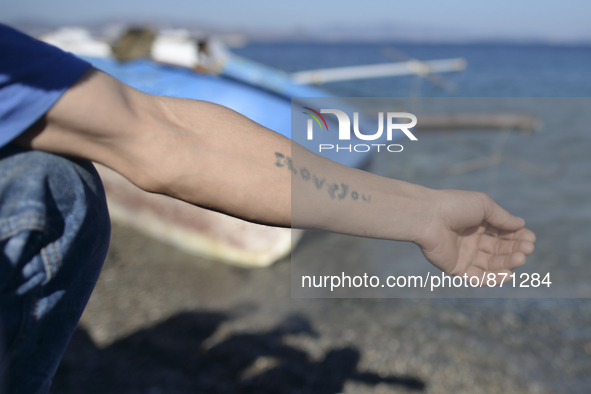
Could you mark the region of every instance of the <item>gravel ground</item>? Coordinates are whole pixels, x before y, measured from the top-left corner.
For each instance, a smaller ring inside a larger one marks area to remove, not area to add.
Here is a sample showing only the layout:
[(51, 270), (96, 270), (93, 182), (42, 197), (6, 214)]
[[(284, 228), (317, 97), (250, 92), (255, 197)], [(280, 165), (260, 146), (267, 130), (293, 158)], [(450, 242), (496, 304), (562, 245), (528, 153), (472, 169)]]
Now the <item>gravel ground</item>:
[(236, 268), (187, 255), (126, 228), (114, 225), (111, 248), (96, 289), (60, 366), (52, 389), (53, 393), (347, 393), (588, 393), (591, 382), (591, 302), (587, 300), (524, 300), (294, 299), (290, 298), (290, 260), (286, 259), (267, 269), (253, 270)]

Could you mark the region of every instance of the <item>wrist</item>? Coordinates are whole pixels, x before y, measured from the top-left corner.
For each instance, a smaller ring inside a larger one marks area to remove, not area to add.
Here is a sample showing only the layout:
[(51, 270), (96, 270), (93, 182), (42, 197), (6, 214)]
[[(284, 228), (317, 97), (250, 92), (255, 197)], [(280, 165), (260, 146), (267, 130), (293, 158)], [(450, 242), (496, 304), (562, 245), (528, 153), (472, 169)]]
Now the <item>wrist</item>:
[(403, 209), (403, 219), (407, 225), (403, 229), (403, 235), (401, 240), (420, 244), (425, 237), (425, 235), (433, 225), (437, 218), (437, 207), (440, 201), (440, 191), (432, 189), (422, 186), (408, 183), (408, 191), (406, 197), (407, 202)]

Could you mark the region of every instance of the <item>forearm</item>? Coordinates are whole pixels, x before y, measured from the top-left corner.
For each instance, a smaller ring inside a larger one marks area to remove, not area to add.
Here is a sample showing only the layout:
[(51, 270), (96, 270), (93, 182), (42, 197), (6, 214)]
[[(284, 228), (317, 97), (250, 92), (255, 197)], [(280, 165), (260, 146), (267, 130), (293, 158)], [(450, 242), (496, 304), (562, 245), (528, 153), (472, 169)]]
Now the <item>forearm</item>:
[(226, 108), (209, 103), (169, 98), (158, 98), (166, 119), (161, 131), (154, 131), (162, 136), (150, 139), (156, 143), (141, 150), (146, 157), (145, 168), (151, 168), (150, 172), (157, 182), (153, 191), (165, 194), (202, 206), (259, 223), (302, 228), (314, 228), (356, 235), (401, 240), (415, 240), (424, 217), (430, 215), (433, 204), (433, 191), (419, 186), (381, 177), (337, 164), (312, 153), (282, 136), (257, 124)]

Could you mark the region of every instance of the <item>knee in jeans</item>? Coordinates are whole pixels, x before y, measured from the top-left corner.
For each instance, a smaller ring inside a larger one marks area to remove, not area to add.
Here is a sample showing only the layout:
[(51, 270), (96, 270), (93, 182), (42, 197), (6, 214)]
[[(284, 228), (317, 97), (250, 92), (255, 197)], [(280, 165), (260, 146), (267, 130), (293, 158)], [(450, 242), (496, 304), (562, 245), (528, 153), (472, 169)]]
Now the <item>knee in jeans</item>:
[(61, 268), (64, 261), (78, 261), (80, 265), (90, 258), (104, 258), (108, 247), (110, 224), (104, 193), (100, 179), (91, 162), (81, 160), (75, 160), (39, 151), (32, 151), (11, 147), (0, 149), (0, 169), (3, 175), (0, 181), (0, 241), (4, 246), (4, 257), (13, 265), (31, 260), (28, 268), (33, 274), (40, 262), (35, 263), (33, 257), (37, 255), (41, 257), (45, 274), (44, 282), (50, 280)]

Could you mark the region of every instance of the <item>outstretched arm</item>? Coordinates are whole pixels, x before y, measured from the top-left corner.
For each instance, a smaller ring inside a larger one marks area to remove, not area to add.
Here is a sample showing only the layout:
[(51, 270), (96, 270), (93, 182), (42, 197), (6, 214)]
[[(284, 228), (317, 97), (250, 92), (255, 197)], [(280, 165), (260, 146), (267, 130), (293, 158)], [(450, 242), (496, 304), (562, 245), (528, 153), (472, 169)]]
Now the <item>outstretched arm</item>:
[(207, 208), (258, 223), (305, 228), (314, 228), (360, 236), (416, 242), (433, 264), (450, 274), (482, 276), (482, 271), (504, 273), (525, 263), (525, 255), (533, 251), (534, 233), (524, 228), (524, 221), (511, 215), (482, 193), (455, 191), (438, 191), (345, 167), (313, 154), (286, 138), (224, 107), (201, 101), (155, 96), (142, 93), (99, 71), (90, 69), (37, 124), (16, 140), (17, 144), (51, 152), (90, 159), (112, 168), (146, 191), (164, 194)]

